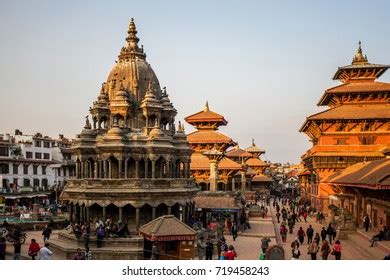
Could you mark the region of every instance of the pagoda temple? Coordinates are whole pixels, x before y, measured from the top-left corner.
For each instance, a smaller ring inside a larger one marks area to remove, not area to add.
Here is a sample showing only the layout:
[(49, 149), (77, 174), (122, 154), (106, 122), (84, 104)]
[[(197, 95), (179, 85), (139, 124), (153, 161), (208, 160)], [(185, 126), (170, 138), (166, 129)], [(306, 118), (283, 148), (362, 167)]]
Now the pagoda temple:
[[(69, 180), (62, 194), (62, 199), (70, 204), (70, 221), (82, 223), (100, 219), (104, 222), (108, 217), (115, 223), (127, 224), (131, 233), (136, 233), (141, 226), (160, 216), (173, 215), (185, 222), (194, 209), (194, 197), (198, 190), (190, 179), (190, 159), (192, 151), (187, 141), (183, 126), (179, 123), (177, 131), (174, 122), (177, 111), (171, 103), (165, 88), (161, 89), (158, 79), (146, 58), (143, 46), (139, 47), (136, 27), (133, 19), (131, 19), (126, 40), (128, 44), (121, 49), (118, 59), (90, 110), (92, 125), (87, 116), (84, 128), (74, 141), (71, 148), (76, 164), (76, 178)], [(116, 259), (143, 258), (143, 249), (138, 242), (135, 250), (128, 240), (114, 243), (114, 255)], [(73, 239), (63, 234), (56, 246), (69, 256), (71, 249), (75, 251), (77, 247), (69, 245), (65, 247), (61, 244)], [(113, 256), (107, 254), (108, 249), (93, 248), (94, 258), (107, 259)]]
[(306, 169), (300, 174), (300, 180), (304, 182), (306, 195), (310, 198), (313, 206), (322, 211), (326, 212), (330, 203), (337, 198), (331, 184), (325, 182), (326, 178), (334, 173), (354, 164), (361, 162), (380, 160), (385, 157), (384, 153), (390, 142), (390, 83), (381, 82), (377, 80), (390, 66), (369, 63), (367, 57), (363, 53), (360, 43), (351, 65), (339, 67), (332, 79), (341, 81), (340, 85), (327, 89), (319, 101), (317, 106), (328, 106), (326, 110), (308, 117), (299, 131), (308, 134), (313, 146), (301, 157)]

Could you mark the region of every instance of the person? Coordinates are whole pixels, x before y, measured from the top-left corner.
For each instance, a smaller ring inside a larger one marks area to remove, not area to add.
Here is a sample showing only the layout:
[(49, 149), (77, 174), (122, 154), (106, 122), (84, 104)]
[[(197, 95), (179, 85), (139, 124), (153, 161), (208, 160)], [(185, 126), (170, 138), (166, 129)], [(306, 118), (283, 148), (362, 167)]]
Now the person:
[(203, 260), (205, 251), (204, 237), (202, 236), (201, 235), (197, 241), (197, 248), (198, 258), (199, 260)]
[(16, 260), (20, 260), (21, 249), (21, 245), (20, 240), (14, 240), (13, 247), (14, 245), (14, 258), (12, 259)]
[(385, 256), (383, 259), (384, 260), (390, 260), (390, 253), (389, 253), (386, 255)]
[(320, 239), (321, 239), (318, 232), (317, 234), (316, 232), (315, 238), (314, 236), (314, 241), (318, 243), (316, 244), (320, 244)]
[(5, 260), (6, 248), (6, 239), (4, 237), (0, 237), (0, 260)]
[(235, 258), (236, 256), (237, 258), (237, 254), (233, 246), (231, 245), (228, 246), (228, 250), (225, 254), (225, 259), (228, 260), (234, 260)]
[(336, 240), (335, 244), (333, 245), (333, 249), (332, 253), (335, 257), (336, 260), (341, 260), (341, 252), (342, 248), (341, 244), (339, 240)]
[(303, 216), (305, 223), (307, 222), (307, 218), (308, 214), (306, 210), (303, 212)]
[(301, 245), (303, 244), (304, 240), (304, 238), (306, 235), (302, 227), (300, 227), (297, 233), (298, 238)]
[(128, 228), (127, 224), (122, 224), (121, 222), (119, 228), (118, 233), (118, 237), (126, 238), (130, 238), (130, 232)]
[(265, 253), (266, 253), (269, 246), (269, 242), (271, 242), (271, 239), (267, 236), (266, 236), (262, 238), (261, 241), (261, 248), (264, 254)]
[(299, 246), (297, 247), (292, 248), (292, 260), (299, 260), (299, 258), (301, 254), (299, 248)]
[(366, 232), (368, 232), (368, 231), (370, 224), (370, 217), (369, 219), (368, 215), (365, 215), (364, 219), (363, 217), (363, 221), (364, 227)]
[(280, 212), (278, 212), (276, 213), (277, 223), (280, 223), (280, 216), (281, 216)]
[(21, 230), (19, 225), (18, 224), (13, 232), (13, 240), (16, 241), (16, 240), (20, 241), (21, 234)]
[(85, 257), (83, 253), (80, 248), (77, 248), (76, 254), (74, 255), (73, 260), (85, 260)]
[(48, 242), (47, 241), (43, 244), (45, 245), (40, 249), (39, 253), (40, 257), (40, 260), (50, 260), (53, 254), (51, 250), (49, 249), (49, 245), (50, 246)]
[(266, 255), (263, 251), (263, 249), (260, 253), (259, 258), (259, 260), (266, 260)]
[(379, 234), (373, 236), (372, 240), (371, 238), (371, 243), (370, 247), (374, 247), (374, 245), (376, 245), (378, 241), (382, 241), (384, 238), (384, 232), (382, 231), (380, 231)]
[(299, 245), (298, 239), (296, 239), (291, 243), (290, 247), (291, 245), (291, 248), (299, 248), (300, 244)]
[(40, 250), (40, 247), (38, 243), (37, 243), (35, 239), (31, 239), (31, 243), (30, 243), (28, 251), (28, 255), (33, 259), (31, 260), (35, 260), (35, 258), (38, 254)]
[(327, 231), (326, 231), (325, 227), (322, 227), (321, 234), (321, 241), (324, 241), (325, 240), (327, 235)]
[(327, 230), (326, 230), (328, 237), (330, 245), (332, 245), (333, 229), (332, 225), (330, 224), (329, 223)]
[[(308, 244), (312, 243), (312, 239), (314, 234), (314, 229), (313, 231), (312, 225), (309, 225), (309, 226), (306, 231), (307, 238), (308, 240), (307, 239), (307, 244)], [(318, 245), (319, 240), (317, 243)]]
[(326, 239), (322, 241), (321, 250), (320, 248), (322, 260), (327, 260), (329, 254), (331, 250), (329, 244), (327, 240)]
[(214, 247), (214, 246), (210, 238), (211, 237), (208, 237), (205, 248), (206, 260), (212, 260), (213, 253)]
[(317, 254), (319, 250), (319, 246), (317, 242), (315, 241), (313, 242), (309, 245), (308, 252), (308, 254), (312, 255), (311, 256), (311, 260), (316, 260), (317, 258)]
[(282, 225), (280, 227), (280, 232), (283, 244), (284, 243), (286, 243), (287, 235), (287, 231), (288, 231), (284, 223), (282, 223)]
[(90, 247), (89, 246), (90, 240), (90, 236), (91, 232), (89, 223), (88, 222), (84, 229), (82, 233), (84, 238), (84, 248)]
[(90, 250), (89, 246), (85, 248), (84, 257), (85, 255), (85, 260), (92, 260), (92, 252)]
[(97, 242), (97, 246), (98, 248), (102, 247), (102, 243), (105, 236), (105, 230), (102, 224), (100, 224), (96, 231)]
[(238, 223), (234, 222), (231, 228), (232, 236), (233, 238), (233, 240), (234, 242), (237, 237), (238, 227), (237, 229), (237, 224)]
[(43, 241), (45, 242), (50, 239), (50, 234), (51, 236), (52, 231), (48, 224), (47, 224), (43, 230), (42, 233), (43, 237)]
[(159, 259), (160, 251), (158, 244), (158, 242), (154, 242), (152, 247), (151, 256), (151, 260), (157, 260)]

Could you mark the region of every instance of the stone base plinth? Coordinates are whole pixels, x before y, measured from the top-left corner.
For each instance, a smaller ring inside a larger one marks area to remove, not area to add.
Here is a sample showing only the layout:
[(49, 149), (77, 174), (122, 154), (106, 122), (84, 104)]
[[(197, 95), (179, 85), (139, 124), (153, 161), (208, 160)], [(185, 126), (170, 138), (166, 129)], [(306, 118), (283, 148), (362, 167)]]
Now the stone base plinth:
[[(142, 237), (137, 236), (129, 238), (112, 238), (104, 239), (102, 243), (102, 247), (97, 248), (96, 237), (92, 236), (89, 245), (92, 255), (93, 260), (134, 260), (143, 259), (144, 241)], [(84, 252), (84, 240), (81, 236), (78, 240), (75, 235), (65, 231), (58, 233), (58, 239), (54, 240), (50, 240), (50, 245), (54, 255), (55, 259), (69, 260), (73, 258), (78, 247)]]

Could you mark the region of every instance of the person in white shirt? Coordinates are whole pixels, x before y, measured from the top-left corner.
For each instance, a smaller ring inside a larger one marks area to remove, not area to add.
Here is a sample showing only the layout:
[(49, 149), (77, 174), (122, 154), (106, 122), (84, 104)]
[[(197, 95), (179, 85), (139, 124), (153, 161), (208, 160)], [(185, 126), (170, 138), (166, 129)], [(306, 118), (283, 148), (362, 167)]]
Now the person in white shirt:
[(41, 248), (39, 252), (40, 256), (40, 260), (50, 260), (53, 254), (51, 250), (49, 248), (49, 243), (47, 242), (45, 242), (45, 245)]

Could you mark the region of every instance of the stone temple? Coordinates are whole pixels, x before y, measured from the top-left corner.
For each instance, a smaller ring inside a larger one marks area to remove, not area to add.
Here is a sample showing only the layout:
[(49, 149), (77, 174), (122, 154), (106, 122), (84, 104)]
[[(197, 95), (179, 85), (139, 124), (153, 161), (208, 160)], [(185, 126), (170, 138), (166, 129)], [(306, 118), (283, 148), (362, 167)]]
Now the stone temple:
[[(184, 128), (180, 122), (176, 130), (175, 123), (176, 110), (171, 103), (165, 88), (161, 89), (158, 79), (146, 58), (143, 47), (139, 47), (136, 27), (133, 19), (131, 19), (126, 39), (127, 45), (121, 49), (117, 62), (113, 67), (96, 100), (90, 108), (92, 123), (86, 116), (86, 124), (72, 145), (72, 154), (76, 162), (76, 177), (68, 181), (61, 198), (70, 203), (69, 219), (74, 222), (93, 222), (97, 219), (105, 220), (109, 218), (116, 222), (127, 223), (134, 236), (140, 226), (162, 215), (172, 214), (185, 222), (194, 209), (194, 197), (198, 190), (190, 178), (190, 159), (192, 151), (186, 139)], [(131, 259), (142, 258), (143, 239), (138, 237), (112, 241), (108, 240), (103, 248), (93, 248), (93, 241), (90, 243), (96, 259)], [(82, 242), (65, 233), (61, 233), (58, 239), (52, 242), (53, 248), (64, 258), (70, 258), (78, 247), (83, 248)]]

